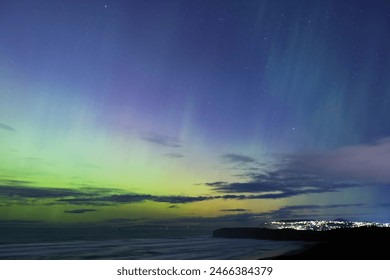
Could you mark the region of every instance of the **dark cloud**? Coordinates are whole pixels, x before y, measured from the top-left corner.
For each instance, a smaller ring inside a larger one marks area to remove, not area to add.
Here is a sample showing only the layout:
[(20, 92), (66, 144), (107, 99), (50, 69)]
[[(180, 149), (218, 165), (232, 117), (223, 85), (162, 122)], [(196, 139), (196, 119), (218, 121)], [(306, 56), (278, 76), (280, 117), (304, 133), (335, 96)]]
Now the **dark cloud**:
[(215, 182), (205, 183), (205, 185), (212, 187), (221, 187), (226, 185), (229, 183), (222, 181), (219, 181)]
[(30, 187), (15, 185), (17, 186), (7, 185), (0, 185), (0, 197), (15, 198), (55, 198), (62, 197), (73, 196), (84, 195), (80, 191), (69, 189), (53, 188)]
[[(121, 190), (110, 188), (95, 188), (90, 186), (78, 189), (46, 188), (23, 186), (23, 181), (7, 181), (14, 184), (0, 185), (0, 199), (3, 199), (2, 203), (19, 203), (24, 205), (32, 202), (28, 199), (33, 199), (34, 203), (43, 198), (46, 205), (63, 204), (78, 205), (108, 206), (117, 204), (140, 203), (146, 201), (150, 201), (159, 203), (180, 204), (192, 203), (217, 199), (232, 200), (267, 199), (273, 199), (284, 198), (299, 195), (317, 193), (332, 192), (344, 188), (356, 186), (354, 183), (342, 182), (332, 182), (314, 176), (290, 174), (276, 171), (251, 176), (253, 182), (243, 182), (235, 183), (219, 182), (207, 183), (206, 185), (221, 194), (205, 196), (159, 196), (148, 194), (125, 193)], [(239, 211), (243, 209), (227, 210), (226, 211)]]
[(183, 147), (180, 141), (177, 138), (171, 137), (155, 134), (145, 134), (147, 135), (142, 135), (141, 138), (142, 139), (146, 141), (168, 147), (177, 148)]
[[(217, 184), (211, 184), (215, 190), (221, 193), (220, 195), (200, 196), (159, 196), (147, 194), (119, 193), (124, 191), (107, 188), (85, 188), (77, 189), (49, 188), (43, 188), (14, 185), (0, 185), (0, 195), (1, 203), (7, 205), (18, 203), (24, 205), (31, 203), (36, 203), (42, 198), (45, 205), (65, 204), (70, 205), (110, 206), (119, 204), (140, 203), (146, 201), (150, 201), (158, 203), (168, 203), (175, 207), (179, 204), (193, 203), (198, 202), (218, 199), (231, 200), (272, 199), (284, 198), (302, 194), (328, 192), (337, 190), (336, 186), (324, 188), (324, 186), (315, 188), (311, 187), (295, 187), (288, 185), (279, 186), (278, 192), (264, 192), (270, 190), (270, 188), (259, 183), (237, 183), (229, 184), (221, 182)], [(224, 212), (233, 212), (246, 211), (245, 209), (225, 209)], [(65, 212), (68, 213), (77, 213), (75, 212)]]
[(23, 186), (21, 181), (7, 181), (14, 183), (14, 185), (0, 185), (0, 198), (3, 198), (5, 202), (8, 202), (16, 200), (23, 201), (23, 205), (27, 202), (22, 199), (45, 199), (45, 203), (48, 205), (59, 204), (82, 205), (97, 205), (95, 206), (111, 205), (127, 203), (135, 203), (147, 201), (176, 204), (181, 204), (208, 200), (220, 198), (226, 198), (222, 196), (157, 196), (148, 194), (120, 193), (120, 190), (107, 188), (91, 188), (93, 187), (74, 189), (50, 188)]
[(148, 195), (130, 194), (117, 194), (119, 195), (114, 195), (103, 197), (101, 199), (108, 202), (128, 203), (142, 202), (143, 201), (148, 200), (152, 200), (154, 197), (152, 195)]
[[(85, 187), (76, 189), (52, 188), (33, 186), (28, 186), (33, 182), (14, 180), (2, 180), (0, 184), (0, 198), (1, 202), (5, 202), (7, 205), (16, 203), (24, 205), (34, 202), (35, 203), (42, 199), (45, 205), (66, 204), (66, 203), (78, 205), (93, 205), (91, 204), (100, 205), (110, 205), (109, 201), (102, 200), (103, 197), (113, 193), (117, 193), (121, 191), (113, 188), (105, 188)], [(112, 201), (115, 202), (113, 197)]]
[(142, 202), (147, 200), (149, 201), (170, 203), (175, 204), (181, 204), (201, 201), (213, 199), (218, 198), (222, 198), (221, 196), (217, 197), (209, 196), (156, 196), (145, 194), (146, 195), (136, 194), (119, 194), (115, 195), (98, 197), (74, 198), (65, 198), (58, 201), (65, 202), (71, 204), (84, 204), (107, 203), (131, 203)]
[(248, 156), (236, 154), (226, 154), (222, 156), (223, 159), (228, 162), (235, 163), (245, 164), (246, 163), (255, 163), (256, 161), (256, 160)]
[(0, 129), (1, 129), (9, 131), (16, 131), (16, 129), (10, 126), (0, 123)]
[[(346, 147), (326, 153), (318, 154), (299, 154), (278, 156), (278, 162), (268, 166), (263, 166), (263, 171), (254, 169), (242, 171), (244, 172), (238, 176), (243, 180), (239, 182), (211, 182), (205, 183), (205, 185), (221, 193), (238, 193), (253, 194), (256, 198), (271, 199), (283, 198), (301, 195), (310, 194), (332, 192), (336, 192), (346, 188), (369, 186), (382, 186), (390, 183), (390, 138), (386, 138), (369, 145), (359, 145)], [(227, 161), (245, 163), (255, 162), (254, 158), (233, 154), (227, 154), (223, 156)], [(246, 196), (246, 200), (254, 198), (253, 196)]]
[(278, 165), (273, 166), (273, 170), (266, 169), (263, 171), (245, 173), (246, 182), (233, 182), (229, 183), (220, 181), (207, 183), (205, 185), (221, 193), (239, 193), (254, 194), (254, 196), (246, 196), (246, 200), (255, 198), (262, 199), (272, 199), (285, 198), (299, 195), (332, 192), (338, 191), (341, 189), (361, 186), (361, 183), (353, 180), (342, 180), (330, 177), (323, 176), (314, 172), (310, 173), (305, 170), (297, 170), (295, 161), (290, 157), (284, 157)]
[(239, 208), (235, 208), (237, 209), (222, 209), (219, 211), (224, 212), (245, 212), (250, 210)]
[(75, 209), (73, 210), (65, 210), (64, 213), (76, 214), (80, 214), (88, 212), (90, 212), (99, 211), (95, 209)]
[[(99, 189), (89, 188), (76, 190), (56, 188), (44, 188), (20, 186), (6, 186), (2, 185), (0, 188), (0, 198), (3, 198), (5, 202), (9, 203), (19, 201), (23, 204), (27, 203), (25, 199), (45, 199), (46, 205), (62, 204), (77, 205), (83, 205), (106, 206), (119, 204), (138, 203), (146, 201), (175, 204), (182, 204), (198, 202), (217, 199), (234, 200), (259, 199), (273, 199), (287, 197), (299, 194), (318, 192), (324, 192), (324, 190), (290, 190), (284, 189), (283, 192), (277, 193), (243, 194), (229, 194), (206, 196), (158, 196), (147, 194), (108, 194), (118, 190), (112, 189)], [(233, 192), (228, 187), (233, 184), (228, 184), (218, 190)], [(246, 209), (234, 209), (230, 210), (226, 209), (226, 211), (238, 211)], [(259, 190), (254, 188), (255, 192)]]
[(356, 180), (368, 183), (386, 184), (390, 183), (390, 138), (386, 138), (371, 144), (350, 146), (338, 149), (328, 153), (316, 154), (307, 154), (295, 155), (287, 157), (289, 170), (296, 173), (301, 172), (306, 172), (316, 174), (325, 177), (329, 177), (340, 180)]
[(56, 202), (63, 203), (79, 205), (108, 205), (126, 203), (134, 203), (146, 201), (163, 202), (165, 203), (180, 204), (209, 200), (217, 198), (222, 198), (221, 196), (217, 197), (209, 196), (155, 196), (147, 194), (118, 194), (114, 195), (106, 196), (84, 197), (75, 197), (59, 199)]
[(146, 200), (151, 200), (154, 196), (150, 195), (126, 194), (113, 194), (115, 195), (102, 196), (96, 195), (92, 195), (81, 197), (76, 197), (62, 198), (55, 201), (58, 203), (77, 205), (92, 205), (99, 206), (112, 205), (126, 203), (133, 203), (142, 202)]
[(253, 174), (251, 177), (251, 181), (247, 182), (226, 183), (222, 182), (206, 183), (206, 185), (219, 192), (228, 193), (258, 193), (257, 198), (269, 198), (271, 199), (288, 197), (305, 194), (332, 192), (344, 188), (359, 186), (359, 184), (352, 182), (340, 182), (322, 178), (317, 176), (304, 174), (295, 173), (280, 170), (258, 174)]
[(50, 205), (59, 204), (81, 205), (85, 205), (102, 206), (107, 206), (115, 204), (115, 203), (108, 201), (103, 200), (103, 198), (98, 196), (92, 197), (94, 196), (90, 197), (86, 196), (87, 197), (79, 197), (61, 198), (56, 200), (52, 203), (48, 204)]
[[(359, 210), (368, 205), (359, 203), (357, 204), (340, 204), (318, 205), (291, 205), (282, 207), (276, 210), (270, 211), (265, 213), (261, 213), (257, 214), (257, 217), (262, 220), (270, 220), (303, 219), (315, 219), (313, 218), (322, 219), (332, 219), (335, 217), (343, 217), (343, 213), (345, 216), (345, 208), (354, 208)], [(336, 209), (344, 209), (339, 213), (335, 212)], [(332, 214), (330, 217), (329, 210), (332, 210)], [(327, 210), (324, 212), (320, 210)]]
[(90, 185), (84, 184), (78, 184), (80, 192), (82, 192), (91, 195), (101, 195), (116, 194), (122, 192), (122, 190), (120, 189), (109, 187), (98, 187)]
[(214, 197), (210, 196), (199, 196), (195, 197), (187, 196), (157, 196), (152, 198), (152, 200), (156, 202), (166, 202), (174, 204), (179, 204), (195, 202), (209, 200), (214, 199)]
[(172, 158), (183, 158), (184, 156), (183, 154), (177, 153), (168, 153), (164, 155), (165, 157)]

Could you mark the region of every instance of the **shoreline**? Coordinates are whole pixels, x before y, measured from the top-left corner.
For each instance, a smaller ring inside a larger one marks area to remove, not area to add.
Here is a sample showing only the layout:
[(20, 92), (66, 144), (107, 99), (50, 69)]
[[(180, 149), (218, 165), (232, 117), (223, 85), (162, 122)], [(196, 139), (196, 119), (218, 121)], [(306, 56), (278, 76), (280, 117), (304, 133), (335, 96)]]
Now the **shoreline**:
[(314, 244), (313, 245), (299, 251), (282, 254), (278, 256), (272, 257), (266, 259), (273, 260), (389, 260), (390, 258), (387, 254), (381, 254), (379, 247), (366, 247), (368, 246), (359, 247), (354, 241), (344, 244), (323, 242)]
[(281, 230), (258, 228), (227, 228), (214, 231), (214, 237), (259, 239), (272, 240), (307, 241), (303, 248), (293, 251), (286, 252), (276, 256), (263, 257), (258, 259), (287, 260), (386, 260), (390, 259), (389, 255), (381, 253), (383, 248), (387, 248), (390, 244), (390, 228), (370, 227), (362, 227), (360, 228), (351, 228), (337, 229), (326, 231), (290, 230)]

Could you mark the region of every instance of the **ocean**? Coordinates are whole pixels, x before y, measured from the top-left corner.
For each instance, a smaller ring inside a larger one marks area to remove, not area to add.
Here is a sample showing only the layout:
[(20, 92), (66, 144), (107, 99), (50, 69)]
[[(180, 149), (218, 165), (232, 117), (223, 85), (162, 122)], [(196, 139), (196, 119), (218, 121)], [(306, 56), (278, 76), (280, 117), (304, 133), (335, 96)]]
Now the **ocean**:
[(38, 259), (46, 260), (51, 259), (99, 259), (108, 260), (112, 259), (139, 260), (196, 260), (213, 259), (217, 260), (224, 259), (253, 259), (266, 258), (301, 249), (307, 243), (294, 241), (275, 241), (265, 240), (213, 238), (209, 236), (199, 236), (188, 238), (140, 238), (116, 240), (82, 241), (75, 241), (21, 244), (0, 244), (0, 259), (10, 259), (14, 260), (25, 259), (29, 260)]

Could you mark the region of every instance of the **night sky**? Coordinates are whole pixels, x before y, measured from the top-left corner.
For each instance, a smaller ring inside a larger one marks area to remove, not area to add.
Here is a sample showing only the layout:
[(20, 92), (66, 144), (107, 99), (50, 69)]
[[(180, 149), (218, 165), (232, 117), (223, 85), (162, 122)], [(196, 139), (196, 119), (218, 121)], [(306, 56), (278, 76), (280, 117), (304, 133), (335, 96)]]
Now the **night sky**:
[(130, 223), (213, 224), (255, 225), (262, 220), (292, 218), (345, 219), (390, 222), (390, 65), (390, 2), (382, 0), (289, 1), (221, 1), (157, 0), (135, 1), (0, 0), (0, 221), (35, 221), (55, 223), (125, 221)]

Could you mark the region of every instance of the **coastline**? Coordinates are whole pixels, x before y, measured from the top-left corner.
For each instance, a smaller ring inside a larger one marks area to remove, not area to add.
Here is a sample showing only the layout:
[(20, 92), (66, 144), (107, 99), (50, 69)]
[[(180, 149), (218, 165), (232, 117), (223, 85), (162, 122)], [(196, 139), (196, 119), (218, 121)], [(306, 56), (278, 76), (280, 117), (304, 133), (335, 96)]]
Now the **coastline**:
[(276, 260), (389, 260), (390, 256), (386, 254), (381, 254), (379, 247), (357, 246), (356, 242), (352, 241), (348, 243), (339, 244), (341, 243), (324, 242), (313, 244), (313, 245), (299, 251), (292, 252), (269, 258), (267, 259)]
[(299, 249), (294, 251), (287, 251), (278, 255), (263, 257), (260, 259), (285, 260), (386, 260), (390, 259), (389, 255), (381, 253), (382, 250), (390, 245), (390, 228), (372, 227), (363, 227), (359, 228), (349, 228), (337, 229), (325, 231), (264, 229), (265, 228), (239, 228), (221, 229), (214, 231), (214, 237), (259, 239), (276, 240), (286, 240), (307, 241), (306, 245)]

